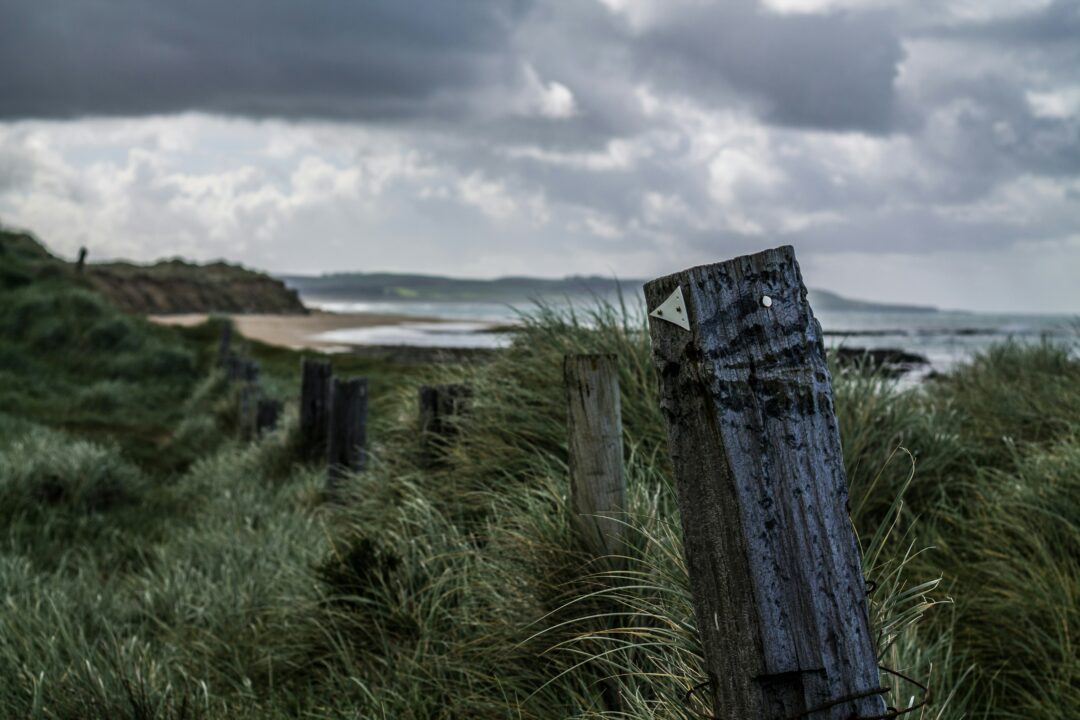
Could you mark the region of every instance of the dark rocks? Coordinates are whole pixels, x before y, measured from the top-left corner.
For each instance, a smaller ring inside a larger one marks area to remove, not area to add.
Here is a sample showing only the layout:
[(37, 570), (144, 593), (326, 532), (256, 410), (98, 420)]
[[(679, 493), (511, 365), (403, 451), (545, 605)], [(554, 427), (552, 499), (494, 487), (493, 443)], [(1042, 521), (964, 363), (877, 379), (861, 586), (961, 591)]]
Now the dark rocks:
[(896, 348), (874, 348), (838, 347), (828, 351), (841, 369), (861, 369), (881, 372), (890, 377), (898, 377), (912, 371), (928, 367), (930, 363), (925, 356)]

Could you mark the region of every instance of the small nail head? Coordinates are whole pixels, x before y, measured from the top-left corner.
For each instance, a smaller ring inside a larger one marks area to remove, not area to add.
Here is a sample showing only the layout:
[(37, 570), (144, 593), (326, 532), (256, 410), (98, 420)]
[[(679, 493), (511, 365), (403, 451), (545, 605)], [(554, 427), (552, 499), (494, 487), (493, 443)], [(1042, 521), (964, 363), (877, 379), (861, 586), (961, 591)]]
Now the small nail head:
[(769, 308), (772, 306), (773, 302), (771, 297), (767, 295), (763, 295), (761, 299), (761, 303), (765, 308)]

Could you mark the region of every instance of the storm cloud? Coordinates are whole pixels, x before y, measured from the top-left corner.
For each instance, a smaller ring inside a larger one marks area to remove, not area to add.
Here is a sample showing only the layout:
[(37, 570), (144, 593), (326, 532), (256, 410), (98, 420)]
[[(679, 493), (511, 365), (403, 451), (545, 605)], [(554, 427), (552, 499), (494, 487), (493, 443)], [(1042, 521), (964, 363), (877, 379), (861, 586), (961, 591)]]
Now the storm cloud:
[(893, 17), (886, 13), (834, 11), (818, 15), (771, 15), (763, 12), (756, 3), (739, 0), (727, 3), (703, 4), (669, 14), (641, 34), (641, 64), (653, 72), (662, 83), (680, 86), (685, 93), (711, 99), (719, 105), (731, 104), (731, 90), (743, 93), (759, 105), (765, 120), (784, 125), (836, 130), (890, 131), (895, 119), (895, 82), (903, 52)]
[[(532, 80), (514, 38), (553, 5), (534, 7), (530, 0), (373, 0), (318, 0), (312, 3), (277, 0), (194, 1), (136, 0), (72, 3), (62, 0), (3, 0), (0, 30), (0, 117), (68, 118), (89, 115), (138, 115), (198, 111), (261, 117), (357, 119), (458, 118), (470, 110), (483, 116), (477, 100), (508, 102)], [(757, 104), (766, 119), (787, 125), (883, 132), (893, 125), (894, 78), (903, 55), (891, 16), (885, 13), (832, 12), (822, 15), (774, 15), (747, 0), (712, 4), (670, 3), (643, 27), (634, 27), (590, 1), (591, 10), (576, 15), (589, 32), (574, 45), (549, 48), (575, 59), (588, 54), (586, 45), (601, 39), (627, 49), (628, 68), (689, 94), (729, 105), (734, 92)], [(576, 81), (599, 69), (587, 64), (576, 67)], [(594, 97), (593, 114), (603, 114), (605, 97)]]
[(60, 117), (155, 114), (195, 110), (272, 117), (389, 118), (462, 111), (460, 97), (472, 89), (507, 82), (506, 47), (512, 28), (526, 9), (524, 1), (456, 0), (451, 6), (440, 0), (317, 0), (303, 3), (290, 0), (188, 0), (108, 0), (83, 4), (59, 0), (3, 0), (0, 28), (0, 117)]
[[(63, 252), (87, 243), (98, 257), (222, 256), (281, 271), (388, 269), (477, 274), (598, 272), (640, 277), (781, 243), (794, 243), (818, 285), (875, 298), (971, 307), (1076, 310), (1080, 303), (1080, 267), (1080, 8), (1066, 0), (907, 2), (887, 0), (514, 0), (255, 1), (100, 0), (94, 3), (0, 0), (0, 221), (30, 227)], [(1005, 297), (990, 281), (1010, 282), (1017, 297)]]

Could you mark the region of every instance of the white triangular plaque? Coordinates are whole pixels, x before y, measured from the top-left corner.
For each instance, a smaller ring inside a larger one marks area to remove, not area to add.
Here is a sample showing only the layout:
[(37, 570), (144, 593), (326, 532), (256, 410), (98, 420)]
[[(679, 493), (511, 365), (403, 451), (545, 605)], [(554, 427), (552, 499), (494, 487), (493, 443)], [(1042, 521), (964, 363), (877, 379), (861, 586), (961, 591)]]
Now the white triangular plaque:
[(661, 305), (650, 312), (650, 316), (673, 323), (688, 331), (690, 330), (690, 326), (681, 286), (677, 286), (671, 294)]

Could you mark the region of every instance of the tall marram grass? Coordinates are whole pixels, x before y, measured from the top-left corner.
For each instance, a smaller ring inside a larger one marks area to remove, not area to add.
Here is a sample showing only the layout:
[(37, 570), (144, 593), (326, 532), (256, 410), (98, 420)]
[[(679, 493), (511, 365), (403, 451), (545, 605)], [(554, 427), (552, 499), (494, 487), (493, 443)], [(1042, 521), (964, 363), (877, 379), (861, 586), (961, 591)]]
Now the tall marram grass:
[[(543, 307), (525, 319), (509, 350), (485, 364), (434, 369), (427, 380), (469, 382), (476, 397), (436, 468), (416, 464), (416, 385), (401, 386), (380, 431), (370, 471), (351, 477), (346, 504), (320, 505), (321, 469), (295, 463), (291, 423), (251, 446), (228, 439), (228, 410), (220, 377), (195, 387), (170, 442), (205, 456), (172, 472), (147, 472), (114, 446), (41, 429), (23, 420), (0, 416), (0, 489), (8, 530), (0, 541), (0, 715), (23, 718), (562, 718), (566, 717), (695, 718), (708, 710), (688, 691), (704, 680), (681, 544), (681, 534), (644, 324), (635, 311), (601, 304), (585, 317)], [(870, 608), (882, 663), (931, 684), (935, 701), (922, 718), (1068, 718), (1080, 711), (1076, 644), (1080, 500), (1080, 365), (1067, 347), (1006, 345), (919, 389), (902, 390), (880, 377), (834, 372), (854, 521), (874, 588)], [(619, 356), (629, 498), (626, 547), (622, 558), (591, 558), (580, 544), (569, 522), (562, 355), (572, 352), (611, 352)], [(56, 482), (70, 490), (52, 505), (29, 500)], [(884, 677), (896, 689), (888, 701), (902, 707), (918, 689)]]
[(29, 498), (41, 483), (73, 489), (48, 506), (26, 502), (5, 506), (8, 531), (0, 548), (0, 716), (16, 718), (144, 718), (289, 717), (299, 690), (281, 694), (274, 689), (294, 672), (290, 665), (306, 637), (305, 609), (318, 601), (311, 569), (326, 549), (316, 511), (316, 473), (296, 467), (287, 484), (270, 479), (280, 446), (288, 441), (283, 432), (254, 447), (240, 447), (232, 443), (167, 483), (146, 477), (110, 451), (34, 427), (34, 460), (27, 461), (24, 440), (13, 442), (0, 457), (0, 490), (5, 498)]
[[(472, 412), (463, 418), (442, 470), (428, 473), (410, 465), (415, 438), (412, 391), (402, 392), (399, 430), (379, 452), (382, 464), (355, 484), (356, 500), (343, 514), (335, 542), (366, 549), (379, 542), (379, 522), (405, 522), (421, 498), (439, 508), (439, 518), (469, 540), (451, 554), (469, 568), (469, 588), (483, 588), (487, 616), (478, 625), (437, 582), (423, 582), (384, 606), (399, 608), (428, 589), (452, 633), (419, 622), (399, 637), (396, 622), (375, 622), (388, 673), (356, 675), (374, 698), (402, 697), (394, 715), (420, 701), (416, 677), (460, 678), (468, 669), (491, 681), (455, 698), (454, 710), (441, 716), (496, 715), (509, 703), (520, 717), (555, 717), (620, 713), (622, 717), (694, 717), (705, 708), (688, 704), (686, 692), (703, 678), (681, 551), (681, 541), (645, 332), (637, 315), (604, 305), (585, 318), (544, 308), (525, 322), (511, 349), (488, 365), (449, 371), (434, 380), (470, 382), (477, 393)], [(1071, 629), (1077, 627), (1075, 542), (1080, 505), (1068, 452), (1075, 452), (1080, 410), (1080, 364), (1067, 346), (1005, 344), (920, 389), (902, 390), (883, 377), (836, 371), (836, 391), (855, 522), (863, 546), (866, 573), (876, 586), (870, 605), (882, 663), (930, 684), (936, 701), (923, 717), (1066, 717), (1079, 711), (1075, 688), (1080, 675)], [(631, 540), (617, 570), (588, 559), (567, 527), (564, 402), (560, 359), (567, 352), (612, 352), (619, 355), (631, 506), (626, 518)], [(410, 577), (412, 562), (429, 562), (430, 552), (400, 557), (393, 554), (406, 538), (392, 536), (379, 578)], [(341, 637), (370, 636), (370, 615), (318, 619)], [(901, 707), (921, 692), (910, 684), (885, 677), (896, 689), (889, 702)], [(535, 618), (513, 646), (490, 626), (517, 628), (530, 613)], [(475, 572), (511, 568), (499, 586)], [(538, 667), (548, 678), (536, 685)]]
[[(348, 546), (364, 548), (366, 558), (380, 536), (380, 523), (415, 511), (415, 497), (437, 502), (443, 518), (472, 539), (456, 556), (475, 556), (482, 567), (502, 570), (503, 582), (484, 595), (491, 619), (480, 625), (460, 617), (447, 624), (455, 631), (409, 635), (381, 643), (393, 668), (402, 667), (397, 652), (424, 659), (425, 671), (381, 676), (372, 698), (396, 693), (396, 682), (461, 670), (459, 652), (415, 653), (416, 643), (459, 644), (481, 654), (505, 681), (484, 700), (498, 712), (509, 700), (521, 717), (556, 717), (621, 713), (623, 717), (693, 717), (701, 708), (686, 704), (686, 693), (704, 678), (682, 558), (681, 538), (644, 324), (637, 314), (604, 304), (585, 316), (543, 308), (525, 321), (510, 349), (487, 365), (451, 370), (432, 380), (470, 382), (476, 395), (469, 413), (460, 419), (456, 439), (446, 450), (446, 464), (435, 473), (413, 467), (416, 428), (411, 391), (402, 392), (400, 425), (380, 454), (377, 469), (356, 481), (355, 500), (341, 515), (348, 529), (336, 536)], [(625, 517), (629, 539), (625, 555), (614, 564), (589, 558), (568, 525), (565, 406), (561, 374), (564, 353), (609, 352), (619, 356), (630, 507)], [(880, 510), (867, 554), (881, 590), (874, 596), (875, 618), (881, 628), (882, 650), (895, 653), (895, 640), (928, 609), (936, 574), (916, 583), (909, 580), (910, 529), (900, 530), (901, 502), (911, 464), (905, 464), (903, 484), (879, 486)], [(895, 447), (896, 437), (877, 437), (865, 457), (883, 469)], [(408, 560), (394, 555), (394, 561), (379, 571), (393, 578), (410, 572)], [(336, 614), (320, 622), (368, 624), (372, 616), (359, 612), (351, 621)], [(491, 624), (519, 633), (516, 645), (490, 633)], [(444, 716), (485, 715), (480, 702)], [(348, 637), (370, 633), (346, 624)], [(442, 609), (457, 612), (458, 604), (440, 603)], [(472, 588), (490, 584), (473, 578)], [(918, 669), (927, 670), (930, 661), (923, 658)], [(878, 383), (879, 394), (892, 391)]]

